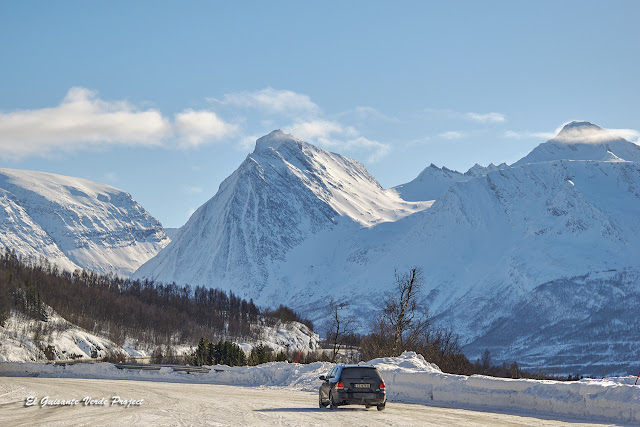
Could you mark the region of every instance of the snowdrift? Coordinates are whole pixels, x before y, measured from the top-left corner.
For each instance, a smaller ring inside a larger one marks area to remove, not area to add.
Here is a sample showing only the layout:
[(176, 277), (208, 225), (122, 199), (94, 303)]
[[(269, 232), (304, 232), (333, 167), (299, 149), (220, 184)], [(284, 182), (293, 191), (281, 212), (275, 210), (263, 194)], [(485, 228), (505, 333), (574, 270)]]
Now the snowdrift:
[[(388, 400), (424, 404), (471, 406), (491, 411), (523, 411), (546, 415), (567, 416), (591, 420), (640, 423), (640, 386), (633, 386), (635, 378), (629, 377), (571, 382), (502, 379), (480, 376), (467, 377), (442, 373), (438, 367), (425, 361), (423, 357), (412, 352), (405, 352), (400, 357), (375, 359), (370, 362), (380, 370), (387, 385)], [(34, 363), (0, 363), (0, 375), (15, 376), (37, 375), (45, 377), (95, 378), (220, 384), (253, 387), (286, 387), (315, 393), (320, 383), (318, 376), (326, 373), (332, 365), (323, 361), (307, 365), (273, 362), (253, 367), (213, 366), (209, 374), (188, 374), (174, 371), (170, 368), (163, 368), (159, 371), (134, 371), (118, 370), (114, 365), (106, 363), (69, 365), (64, 367)]]
[(381, 371), (387, 387), (389, 399), (420, 403), (445, 403), (488, 408), (533, 411), (540, 414), (568, 415), (574, 417), (592, 420), (607, 420), (640, 422), (640, 386), (632, 385), (636, 378), (630, 377), (607, 380), (594, 380), (586, 379), (575, 382), (541, 381), (537, 380), (496, 378), (476, 375), (469, 377), (442, 373), (437, 367), (424, 361), (423, 357), (412, 352), (406, 352), (397, 358), (374, 359), (370, 362)]

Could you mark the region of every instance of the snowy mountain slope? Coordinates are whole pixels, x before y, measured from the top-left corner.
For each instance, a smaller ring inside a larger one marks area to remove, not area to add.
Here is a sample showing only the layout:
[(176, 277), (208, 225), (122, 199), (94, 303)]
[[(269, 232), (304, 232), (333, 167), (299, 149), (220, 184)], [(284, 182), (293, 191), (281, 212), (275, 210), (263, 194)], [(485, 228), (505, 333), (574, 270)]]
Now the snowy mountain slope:
[[(640, 163), (618, 163), (559, 161), (525, 166), (488, 174), (485, 178), (457, 184), (429, 210), (409, 218), (414, 224), (398, 240), (377, 245), (357, 251), (368, 253), (369, 259), (365, 269), (370, 272), (370, 280), (397, 266), (420, 265), (425, 271), (430, 290), (428, 296), (432, 312), (438, 316), (442, 324), (450, 325), (473, 343), (466, 351), (478, 357), (486, 347), (506, 361), (517, 360), (540, 366), (547, 361), (557, 366), (570, 347), (575, 360), (563, 359), (568, 370), (591, 357), (601, 358), (603, 347), (608, 349), (606, 360), (599, 360), (601, 364), (630, 366), (629, 361), (640, 356), (640, 349), (631, 349), (623, 343), (640, 341), (640, 336), (633, 327), (631, 313), (640, 309), (637, 299), (637, 269), (640, 252), (640, 227), (636, 224), (640, 214)], [(598, 277), (609, 271), (622, 278), (609, 280), (616, 286), (598, 284)], [(595, 277), (596, 284), (585, 284), (572, 278), (584, 276)], [(598, 318), (607, 324), (607, 334), (599, 332), (604, 324), (586, 320)], [(602, 340), (597, 351), (591, 346), (597, 336)], [(526, 314), (522, 308), (544, 301)], [(507, 331), (518, 331), (519, 346), (512, 340), (517, 337)], [(579, 312), (573, 308), (582, 306), (588, 309)], [(527, 319), (537, 327), (525, 326)]]
[(497, 166), (492, 163), (486, 167), (476, 164), (463, 174), (457, 171), (449, 169), (445, 167), (439, 168), (433, 164), (426, 168), (413, 180), (408, 183), (393, 187), (404, 200), (411, 201), (416, 201), (435, 200), (442, 196), (454, 183), (467, 181), (474, 178), (484, 176), (490, 172), (510, 167), (505, 162)]
[(467, 346), (466, 351), (480, 355), (488, 347), (493, 358), (499, 360), (518, 360), (519, 366), (532, 370), (547, 366), (547, 371), (574, 375), (578, 373), (602, 376), (618, 373), (628, 373), (636, 370), (639, 351), (637, 344), (640, 340), (640, 321), (637, 315), (640, 305), (640, 290), (638, 286), (640, 270), (636, 269), (615, 270), (590, 273), (582, 276), (559, 279), (537, 286), (534, 290), (513, 303), (502, 316), (494, 321), (483, 335)]
[[(575, 121), (566, 124), (556, 137), (538, 146), (529, 154), (511, 166), (520, 166), (525, 164), (557, 160), (635, 161), (640, 161), (640, 146), (625, 140), (611, 131), (599, 127), (589, 122), (579, 122)], [(408, 183), (394, 187), (403, 198), (410, 201), (429, 200), (435, 200), (444, 194), (453, 183), (466, 181), (473, 178), (484, 176), (491, 172), (511, 167), (505, 163), (498, 165), (491, 163), (486, 167), (476, 164), (463, 174), (446, 168), (439, 168), (432, 164), (421, 172), (415, 179)]]
[(37, 259), (41, 256), (45, 257), (51, 262), (56, 264), (61, 268), (72, 271), (79, 267), (65, 255), (46, 232), (31, 218), (24, 208), (16, 201), (11, 193), (4, 189), (0, 189), (0, 242), (5, 246), (11, 248), (16, 248), (17, 252), (23, 256)]
[(486, 167), (484, 167), (476, 163), (476, 164), (467, 171), (464, 175), (470, 177), (477, 177), (484, 176), (491, 172), (507, 168), (510, 166), (505, 163), (502, 163), (498, 165), (491, 163)]
[(375, 277), (392, 279), (393, 266), (422, 265), (429, 280), (441, 283), (437, 288), (444, 297), (435, 299), (433, 303), (444, 304), (451, 290), (464, 293), (484, 281), (508, 283), (525, 292), (532, 290), (534, 286), (560, 277), (578, 276), (588, 271), (634, 266), (637, 261), (640, 232), (635, 220), (640, 213), (640, 165), (635, 163), (612, 163), (559, 161), (502, 170), (480, 178), (456, 184), (429, 209), (396, 222), (361, 231), (338, 243), (326, 263), (353, 270), (362, 276), (363, 282), (371, 283)]
[[(347, 234), (334, 233), (325, 237), (333, 246), (319, 240), (308, 240), (288, 256), (262, 295), (263, 302), (284, 301), (319, 321), (326, 313), (326, 295), (339, 295), (350, 302), (354, 312), (364, 322), (379, 309), (380, 296), (393, 288), (393, 270), (417, 266), (424, 268), (426, 282), (425, 297), (440, 324), (453, 327), (470, 344), (469, 355), (477, 358), (486, 347), (500, 360), (531, 362), (536, 340), (526, 338), (561, 326), (566, 329), (564, 347), (548, 337), (543, 358), (539, 353), (536, 362), (540, 367), (546, 360), (558, 367), (563, 349), (570, 345), (576, 354), (589, 358), (589, 344), (600, 327), (597, 323), (582, 324), (588, 316), (597, 317), (588, 286), (572, 288), (577, 296), (571, 304), (584, 303), (588, 314), (567, 310), (562, 305), (570, 278), (583, 276), (598, 277), (608, 271), (628, 278), (617, 284), (615, 293), (602, 287), (598, 293), (605, 295), (596, 305), (601, 308), (616, 307), (624, 300), (629, 305), (623, 310), (611, 309), (604, 346), (611, 347), (610, 367), (617, 365), (620, 373), (633, 357), (640, 357), (640, 349), (628, 352), (628, 346), (621, 343), (640, 339), (640, 335), (630, 334), (629, 314), (638, 310), (633, 283), (640, 253), (640, 227), (636, 226), (640, 213), (640, 164), (579, 161), (557, 161), (507, 169), (476, 179), (456, 184), (429, 209), (397, 221)], [(558, 293), (555, 298), (542, 299), (568, 317), (559, 319), (548, 314), (554, 310), (531, 312), (529, 319), (539, 325), (522, 336), (521, 345), (516, 345), (512, 335), (492, 331), (504, 324), (502, 331), (513, 330), (526, 317), (520, 308), (541, 298), (541, 285)], [(566, 360), (568, 374), (578, 362)], [(322, 246), (330, 249), (320, 253)], [(495, 335), (505, 337), (501, 342)]]
[(257, 141), (255, 149), (232, 175), (221, 184), (217, 194), (197, 210), (182, 228), (176, 240), (136, 272), (135, 277), (147, 277), (166, 282), (178, 282), (196, 284), (233, 286), (235, 292), (242, 290), (248, 295), (256, 296), (269, 281), (271, 265), (283, 261), (289, 251), (319, 232), (337, 227), (353, 231), (383, 222), (392, 221), (427, 207), (428, 203), (411, 203), (403, 201), (393, 190), (384, 190), (360, 163), (306, 143), (280, 131), (275, 131)]
[(640, 146), (625, 140), (611, 131), (602, 128), (592, 123), (574, 121), (564, 126), (556, 137), (536, 147), (533, 151), (512, 166), (518, 166), (530, 163), (567, 159), (573, 160), (624, 161), (640, 162)]
[(468, 180), (470, 178), (458, 172), (445, 167), (439, 168), (433, 164), (426, 168), (413, 180), (408, 183), (393, 187), (404, 200), (412, 201), (435, 200), (444, 194), (454, 183)]
[(129, 194), (110, 186), (82, 179), (40, 172), (5, 169), (0, 170), (0, 244), (15, 249), (19, 255), (37, 257), (43, 255), (61, 267), (71, 270), (79, 267), (103, 273), (113, 272), (122, 275), (128, 275), (144, 262), (153, 256), (169, 242), (159, 222), (134, 201)]

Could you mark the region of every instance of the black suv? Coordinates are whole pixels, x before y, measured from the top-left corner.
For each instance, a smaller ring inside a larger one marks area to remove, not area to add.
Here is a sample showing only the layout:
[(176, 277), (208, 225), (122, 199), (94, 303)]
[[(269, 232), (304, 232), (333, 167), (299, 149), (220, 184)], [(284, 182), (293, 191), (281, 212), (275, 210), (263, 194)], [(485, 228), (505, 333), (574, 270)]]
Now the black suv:
[(380, 411), (385, 409), (386, 399), (386, 389), (385, 384), (378, 370), (373, 366), (364, 364), (352, 365), (338, 364), (325, 376), (323, 375), (318, 378), (324, 382), (319, 389), (319, 407), (322, 408), (329, 406), (330, 409), (337, 409), (338, 406), (358, 404), (363, 405), (367, 408), (374, 406)]

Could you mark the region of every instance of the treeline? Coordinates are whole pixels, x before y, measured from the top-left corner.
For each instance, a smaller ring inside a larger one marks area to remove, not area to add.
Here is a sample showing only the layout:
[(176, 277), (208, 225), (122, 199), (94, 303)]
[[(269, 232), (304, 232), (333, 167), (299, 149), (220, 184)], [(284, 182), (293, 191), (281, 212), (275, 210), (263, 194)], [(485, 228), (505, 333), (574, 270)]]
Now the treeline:
[(58, 314), (72, 323), (92, 332), (105, 334), (114, 342), (123, 342), (125, 338), (156, 346), (171, 346), (177, 344), (196, 344), (203, 335), (217, 339), (258, 340), (259, 331), (254, 326), (296, 320), (312, 325), (292, 310), (283, 306), (274, 311), (262, 310), (251, 300), (247, 301), (231, 292), (199, 286), (195, 287), (136, 280), (82, 270), (71, 272), (60, 269), (43, 258), (36, 261), (19, 257), (7, 248), (0, 256), (0, 324), (4, 324), (12, 308), (31, 317), (46, 321), (47, 314), (43, 304), (51, 306)]
[[(321, 360), (328, 361), (321, 353), (320, 355), (307, 352), (289, 350), (276, 352), (267, 346), (261, 343), (253, 347), (248, 355), (236, 344), (229, 341), (220, 341), (216, 344), (204, 338), (201, 338), (196, 349), (192, 355), (186, 355), (180, 359), (180, 363), (188, 363), (196, 366), (211, 365), (246, 366), (244, 365), (254, 366), (265, 363), (272, 362), (285, 362), (307, 364)], [(153, 359), (154, 363), (165, 363), (165, 359)]]

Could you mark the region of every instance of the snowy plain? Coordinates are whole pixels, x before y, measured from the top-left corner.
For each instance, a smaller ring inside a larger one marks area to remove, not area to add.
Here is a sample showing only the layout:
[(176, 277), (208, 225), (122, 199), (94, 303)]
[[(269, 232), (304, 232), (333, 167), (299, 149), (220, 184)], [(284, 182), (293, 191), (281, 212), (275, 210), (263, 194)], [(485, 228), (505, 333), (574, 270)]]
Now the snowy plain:
[[(628, 377), (570, 382), (501, 379), (481, 376), (468, 377), (442, 373), (438, 367), (425, 361), (423, 357), (412, 352), (406, 352), (398, 357), (375, 359), (369, 362), (380, 370), (387, 386), (388, 401), (441, 406), (452, 406), (501, 413), (526, 413), (587, 422), (640, 424), (640, 386), (633, 385), (635, 377)], [(11, 377), (23, 377), (120, 380), (130, 380), (175, 383), (210, 384), (256, 388), (273, 387), (288, 391), (316, 392), (319, 385), (318, 376), (326, 373), (332, 365), (326, 362), (318, 362), (306, 365), (282, 362), (273, 362), (253, 367), (212, 366), (209, 374), (188, 374), (164, 368), (159, 371), (135, 371), (119, 370), (112, 364), (104, 363), (57, 366), (38, 363), (25, 363), (5, 362), (0, 365), (0, 376)]]

